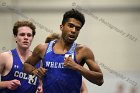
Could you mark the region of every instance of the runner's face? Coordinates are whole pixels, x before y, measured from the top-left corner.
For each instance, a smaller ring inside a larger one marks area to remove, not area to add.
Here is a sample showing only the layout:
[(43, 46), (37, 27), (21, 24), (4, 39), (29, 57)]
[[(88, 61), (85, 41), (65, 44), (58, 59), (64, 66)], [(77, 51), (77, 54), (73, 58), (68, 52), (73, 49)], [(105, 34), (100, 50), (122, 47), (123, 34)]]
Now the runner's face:
[(65, 41), (69, 43), (73, 43), (77, 38), (79, 34), (80, 30), (82, 26), (81, 22), (73, 18), (69, 18), (69, 19), (65, 24), (60, 26), (60, 28), (62, 32), (62, 37)]
[(32, 42), (33, 38), (32, 29), (30, 27), (24, 26), (23, 27), (19, 27), (18, 30), (17, 36), (15, 36), (17, 44), (19, 47), (27, 49), (28, 48), (29, 48)]

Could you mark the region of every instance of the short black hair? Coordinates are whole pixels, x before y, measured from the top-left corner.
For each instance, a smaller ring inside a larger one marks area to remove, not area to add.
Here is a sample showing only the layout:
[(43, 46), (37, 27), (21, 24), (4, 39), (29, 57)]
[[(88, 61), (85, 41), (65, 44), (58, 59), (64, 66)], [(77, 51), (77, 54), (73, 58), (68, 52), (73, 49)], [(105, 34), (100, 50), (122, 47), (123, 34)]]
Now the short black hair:
[(64, 25), (69, 19), (70, 18), (74, 18), (81, 22), (83, 27), (83, 24), (84, 26), (85, 20), (84, 14), (83, 14), (77, 10), (76, 9), (72, 9), (66, 12), (65, 13), (63, 16), (62, 24)]

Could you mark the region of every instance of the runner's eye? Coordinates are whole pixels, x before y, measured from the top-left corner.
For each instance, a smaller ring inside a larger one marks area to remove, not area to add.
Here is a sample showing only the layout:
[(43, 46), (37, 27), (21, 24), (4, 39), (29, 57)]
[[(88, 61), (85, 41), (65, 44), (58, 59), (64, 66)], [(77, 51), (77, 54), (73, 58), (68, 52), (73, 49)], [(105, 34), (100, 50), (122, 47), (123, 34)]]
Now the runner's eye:
[(18, 35), (22, 36), (25, 36), (25, 33), (21, 33)]
[(27, 35), (28, 37), (32, 37), (32, 34), (28, 33)]

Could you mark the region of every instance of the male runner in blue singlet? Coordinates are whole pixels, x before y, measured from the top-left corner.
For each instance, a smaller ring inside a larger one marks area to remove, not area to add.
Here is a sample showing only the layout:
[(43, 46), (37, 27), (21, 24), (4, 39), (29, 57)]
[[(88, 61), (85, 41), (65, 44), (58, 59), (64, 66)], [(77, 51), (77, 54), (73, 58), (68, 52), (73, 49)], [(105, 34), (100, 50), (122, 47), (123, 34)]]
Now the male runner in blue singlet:
[[(39, 83), (37, 77), (34, 75), (30, 75), (24, 72), (23, 69), (23, 65), (25, 61), (32, 53), (29, 49), (29, 48), (31, 44), (33, 39), (36, 32), (35, 31), (35, 27), (31, 22), (27, 21), (17, 21), (14, 26), (13, 29), (13, 34), (15, 38), (17, 46), (16, 48), (6, 52), (0, 54), (0, 72), (1, 76), (0, 89), (0, 93), (34, 93), (36, 92), (38, 87), (42, 88), (41, 87), (40, 85), (39, 87)], [(41, 93), (42, 91), (43, 90), (39, 89), (38, 93)], [(39, 65), (38, 66), (39, 68)]]
[[(83, 76), (88, 80), (91, 82), (100, 86), (103, 84), (103, 75), (99, 67), (95, 62), (94, 56), (92, 50), (85, 46), (83, 46), (74, 42), (77, 38), (80, 32), (80, 30), (83, 26), (85, 22), (85, 20), (84, 15), (80, 12), (74, 9), (71, 10), (66, 12), (63, 17), (62, 24), (60, 25), (60, 29), (62, 32), (60, 39), (49, 42), (51, 43), (45, 44), (41, 44), (37, 46), (34, 50), (32, 55), (28, 58), (24, 64), (24, 67), (25, 71), (31, 74), (34, 74), (40, 78), (43, 77), (43, 92), (46, 93), (80, 93), (80, 90), (82, 82), (82, 76)], [(48, 70), (47, 71), (44, 76), (44, 72), (35, 68), (34, 65), (38, 63), (39, 59), (40, 61), (42, 58), (43, 63), (43, 67)], [(82, 67), (86, 63), (89, 69)]]
[[(53, 33), (48, 36), (47, 37), (45, 41), (45, 43), (49, 43), (51, 41), (60, 39), (60, 35), (56, 33)], [(80, 93), (88, 93), (88, 91), (85, 83), (84, 80), (82, 80), (82, 84), (80, 89)]]

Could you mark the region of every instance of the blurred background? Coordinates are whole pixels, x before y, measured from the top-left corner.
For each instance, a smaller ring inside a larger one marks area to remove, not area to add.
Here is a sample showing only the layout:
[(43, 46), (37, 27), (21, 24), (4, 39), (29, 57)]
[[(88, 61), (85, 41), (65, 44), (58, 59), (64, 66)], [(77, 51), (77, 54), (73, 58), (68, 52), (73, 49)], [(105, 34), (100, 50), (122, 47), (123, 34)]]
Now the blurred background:
[[(16, 44), (13, 37), (12, 32), (13, 24), (18, 20), (29, 20), (33, 22), (36, 26), (36, 35), (34, 38), (31, 48), (31, 51), (37, 45), (44, 42), (48, 35), (54, 32), (61, 33), (59, 27), (61, 23), (64, 12), (70, 9), (75, 8), (85, 14), (86, 22), (84, 26), (81, 30), (80, 34), (76, 42), (81, 44), (86, 45), (91, 48), (95, 56), (96, 61), (102, 70), (104, 75), (104, 85), (100, 86), (95, 85), (86, 80), (85, 80), (89, 93), (140, 93), (140, 64), (140, 24), (140, 0), (0, 0), (0, 52), (2, 52), (15, 48)], [(88, 68), (86, 65), (84, 67)]]

